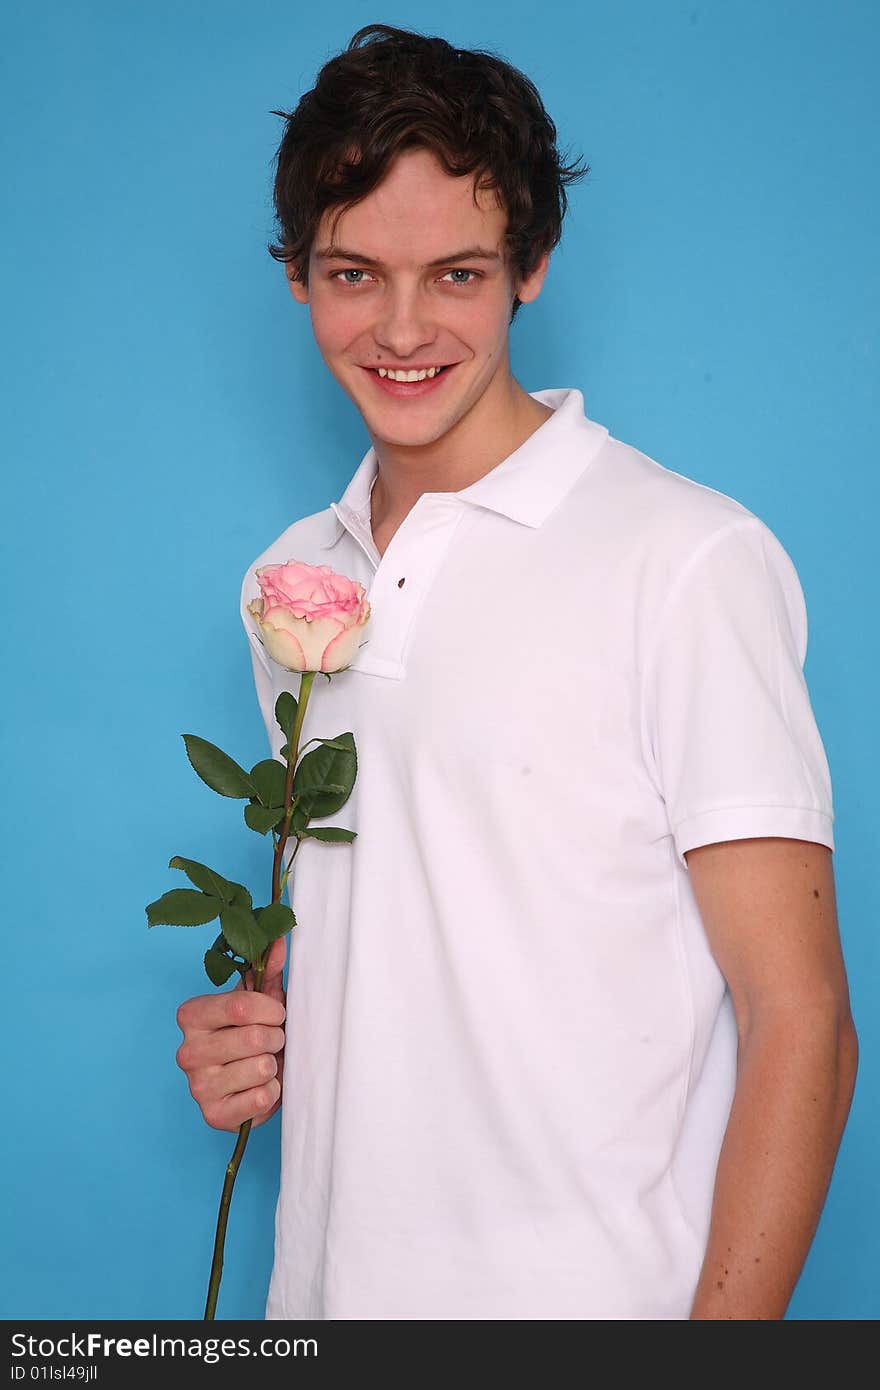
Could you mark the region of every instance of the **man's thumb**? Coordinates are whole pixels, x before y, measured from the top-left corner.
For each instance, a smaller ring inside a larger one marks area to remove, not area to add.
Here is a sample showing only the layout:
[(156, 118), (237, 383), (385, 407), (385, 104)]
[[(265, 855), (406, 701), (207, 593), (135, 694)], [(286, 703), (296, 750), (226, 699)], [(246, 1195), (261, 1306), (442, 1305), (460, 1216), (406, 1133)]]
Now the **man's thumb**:
[(264, 981), (281, 975), (287, 956), (287, 934), (272, 942), (264, 971)]

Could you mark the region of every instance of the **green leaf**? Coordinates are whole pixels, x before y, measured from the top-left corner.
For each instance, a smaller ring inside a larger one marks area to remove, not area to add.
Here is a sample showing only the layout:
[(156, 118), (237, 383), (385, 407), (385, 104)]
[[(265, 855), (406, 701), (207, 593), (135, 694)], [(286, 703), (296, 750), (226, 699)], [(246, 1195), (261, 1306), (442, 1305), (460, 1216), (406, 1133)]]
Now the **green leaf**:
[(183, 734), (188, 758), (195, 771), (207, 785), (220, 794), (237, 799), (254, 797), (257, 792), (247, 773), (228, 755), (214, 745), (194, 735)]
[(243, 906), (225, 905), (220, 914), (220, 920), (224, 936), (235, 953), (253, 965), (269, 943), (252, 910)]
[(260, 761), (251, 769), (250, 776), (254, 789), (250, 796), (256, 796), (262, 806), (268, 808), (283, 807), (287, 772), (285, 764), (275, 759), (271, 758)]
[(274, 940), (286, 934), (295, 924), (296, 920), (293, 912), (288, 905), (278, 902), (255, 910), (255, 915), (259, 922), (261, 931), (268, 935), (269, 940)]
[[(323, 817), (334, 814), (348, 799), (356, 779), (357, 761), (353, 733), (347, 732), (331, 740), (322, 740), (321, 745), (302, 758), (295, 771), (293, 789), (301, 798), (298, 808), (308, 812), (308, 817)], [(330, 785), (339, 790), (325, 790)]]
[(334, 842), (351, 842), (356, 836), (356, 832), (337, 827), (317, 827), (299, 832), (299, 838), (314, 838), (321, 841)]
[(293, 726), (296, 718), (298, 705), (296, 699), (290, 691), (282, 691), (277, 698), (275, 706), (275, 718), (285, 736), (288, 740), (292, 737)]
[(193, 884), (205, 892), (225, 902), (233, 902), (235, 885), (201, 863), (175, 855), (169, 862), (169, 867), (182, 869)]
[(164, 924), (171, 925), (203, 925), (217, 916), (224, 904), (216, 898), (207, 894), (190, 889), (173, 889), (146, 907), (148, 926)]
[(218, 986), (225, 984), (236, 969), (235, 963), (229, 956), (211, 948), (205, 952), (204, 963), (206, 971), (212, 983)]
[(252, 908), (252, 898), (248, 889), (243, 885), (236, 883), (232, 883), (232, 886), (235, 891), (230, 905), (237, 906), (242, 906), (248, 909)]
[(284, 807), (274, 807), (266, 808), (255, 803), (250, 803), (244, 807), (244, 819), (249, 828), (263, 835), (271, 828), (275, 826), (284, 816)]

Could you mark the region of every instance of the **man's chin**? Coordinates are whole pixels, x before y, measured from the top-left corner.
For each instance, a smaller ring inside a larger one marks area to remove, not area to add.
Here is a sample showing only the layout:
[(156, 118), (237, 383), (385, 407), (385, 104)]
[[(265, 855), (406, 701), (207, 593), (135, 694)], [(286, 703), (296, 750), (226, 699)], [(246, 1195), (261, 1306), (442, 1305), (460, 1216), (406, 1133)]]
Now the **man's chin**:
[(382, 404), (365, 400), (363, 393), (347, 392), (361, 415), (368, 433), (374, 443), (381, 442), (397, 448), (409, 447), (416, 448), (431, 445), (444, 436), (451, 428), (447, 411), (440, 415), (435, 408), (426, 405), (420, 412), (417, 401)]
[(441, 427), (418, 429), (414, 427), (407, 429), (394, 429), (385, 421), (372, 422), (367, 414), (363, 414), (364, 422), (374, 448), (383, 446), (397, 450), (411, 449), (416, 450), (430, 447), (443, 438), (448, 431)]

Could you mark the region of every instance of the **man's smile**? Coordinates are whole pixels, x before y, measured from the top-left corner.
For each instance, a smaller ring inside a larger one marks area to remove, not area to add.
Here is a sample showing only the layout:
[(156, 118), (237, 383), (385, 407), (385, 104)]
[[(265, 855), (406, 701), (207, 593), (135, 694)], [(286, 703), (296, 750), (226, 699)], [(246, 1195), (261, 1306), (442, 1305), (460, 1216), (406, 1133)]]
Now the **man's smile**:
[[(455, 363), (443, 367), (422, 369), (425, 374), (414, 380), (403, 381), (386, 374), (386, 368), (362, 368), (381, 391), (388, 395), (406, 398), (426, 395), (439, 389), (442, 383), (459, 364)], [(419, 369), (408, 369), (415, 372)]]

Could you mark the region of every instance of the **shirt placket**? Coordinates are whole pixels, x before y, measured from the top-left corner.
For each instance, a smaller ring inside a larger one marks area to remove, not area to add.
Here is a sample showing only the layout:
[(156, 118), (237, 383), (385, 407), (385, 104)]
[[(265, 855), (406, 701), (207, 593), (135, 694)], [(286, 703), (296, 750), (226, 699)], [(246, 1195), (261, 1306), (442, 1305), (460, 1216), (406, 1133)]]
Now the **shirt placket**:
[(348, 669), (391, 679), (401, 679), (405, 674), (405, 651), (420, 609), (467, 509), (453, 494), (421, 494), (396, 531), (381, 557), (375, 546), (368, 517), (362, 513), (334, 508), (343, 524), (373, 564), (375, 571), (368, 593), (371, 609), (367, 640), (361, 644), (356, 658)]

